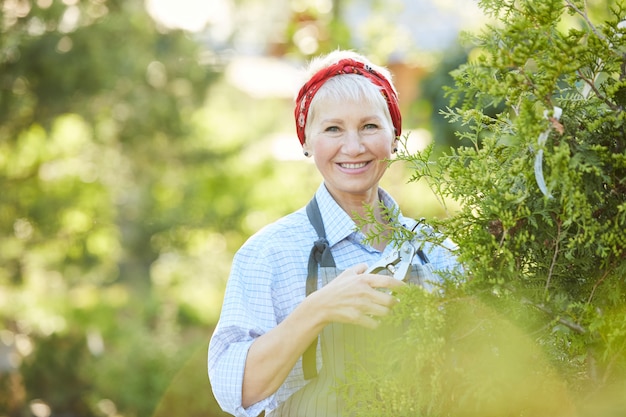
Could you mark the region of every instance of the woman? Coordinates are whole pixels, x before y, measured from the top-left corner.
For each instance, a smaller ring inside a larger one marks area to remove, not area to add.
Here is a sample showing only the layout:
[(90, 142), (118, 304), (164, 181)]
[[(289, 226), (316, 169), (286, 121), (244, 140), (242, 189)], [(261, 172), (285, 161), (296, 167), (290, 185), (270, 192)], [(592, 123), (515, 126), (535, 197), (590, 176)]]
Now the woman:
[[(309, 205), (265, 227), (249, 239), (235, 255), (220, 318), (209, 347), (209, 376), (216, 399), (225, 411), (238, 416), (256, 416), (263, 412), (273, 416), (325, 416), (342, 415), (342, 402), (333, 391), (333, 384), (344, 377), (344, 366), (349, 360), (346, 346), (359, 346), (366, 331), (377, 327), (377, 319), (387, 314), (397, 300), (384, 289), (392, 289), (405, 284), (389, 276), (365, 273), (367, 267), (395, 249), (383, 238), (369, 245), (363, 242), (369, 226), (357, 231), (356, 216), (365, 216), (365, 205), (372, 208), (378, 222), (387, 222), (380, 201), (394, 213), (400, 213), (394, 200), (378, 185), (387, 167), (387, 161), (396, 150), (401, 132), (401, 120), (396, 93), (389, 71), (350, 51), (336, 51), (310, 63), (310, 79), (300, 90), (295, 107), (296, 128), (305, 156), (313, 158), (324, 180)], [(415, 269), (448, 269), (455, 263), (448, 249), (425, 244), (427, 256), (415, 257)], [(418, 223), (399, 214), (397, 221), (411, 229)]]

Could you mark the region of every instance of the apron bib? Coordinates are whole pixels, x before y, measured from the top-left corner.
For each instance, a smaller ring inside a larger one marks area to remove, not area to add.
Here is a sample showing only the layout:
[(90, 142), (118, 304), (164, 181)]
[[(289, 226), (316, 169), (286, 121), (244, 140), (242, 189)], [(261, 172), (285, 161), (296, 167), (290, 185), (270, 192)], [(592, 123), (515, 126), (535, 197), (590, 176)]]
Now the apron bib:
[[(367, 366), (366, 362), (358, 362), (358, 358), (367, 358), (368, 338), (373, 337), (373, 332), (379, 333), (381, 337), (390, 337), (389, 332), (384, 329), (371, 330), (360, 326), (340, 323), (331, 323), (324, 328), (319, 337), (319, 345), (315, 341), (302, 357), (305, 379), (310, 379), (309, 383), (290, 397), (267, 416), (272, 417), (335, 417), (344, 416), (344, 406), (342, 398), (337, 392), (337, 387), (347, 383), (346, 375), (350, 375), (349, 366)], [(316, 229), (320, 238), (314, 245), (309, 264), (309, 276), (307, 280), (307, 295), (317, 289), (318, 271), (320, 275), (319, 280), (323, 287), (343, 272), (336, 267), (325, 238), (325, 234), (315, 197), (306, 209), (311, 222)], [(431, 265), (427, 263), (423, 265), (413, 265), (409, 282), (420, 285), (431, 276), (430, 270)], [(316, 354), (321, 353), (322, 365), (318, 372), (316, 362)]]

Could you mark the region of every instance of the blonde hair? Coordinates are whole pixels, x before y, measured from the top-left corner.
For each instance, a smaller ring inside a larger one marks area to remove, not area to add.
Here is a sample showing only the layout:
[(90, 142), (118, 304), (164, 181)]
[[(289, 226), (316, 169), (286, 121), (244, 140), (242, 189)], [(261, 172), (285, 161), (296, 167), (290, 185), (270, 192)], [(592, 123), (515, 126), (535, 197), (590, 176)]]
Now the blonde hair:
[[(328, 79), (321, 87), (311, 101), (305, 127), (305, 138), (309, 136), (311, 123), (314, 119), (319, 104), (330, 101), (357, 101), (371, 104), (379, 108), (384, 112), (389, 127), (393, 130), (393, 123), (386, 100), (379, 87), (374, 84), (367, 78), (357, 74), (342, 74)], [(386, 78), (396, 94), (396, 89), (392, 81), (392, 75), (387, 68), (374, 64), (364, 56), (350, 50), (336, 50), (328, 54), (317, 57), (310, 61), (306, 74), (307, 81), (320, 71), (345, 59), (352, 59), (372, 68), (382, 76)]]

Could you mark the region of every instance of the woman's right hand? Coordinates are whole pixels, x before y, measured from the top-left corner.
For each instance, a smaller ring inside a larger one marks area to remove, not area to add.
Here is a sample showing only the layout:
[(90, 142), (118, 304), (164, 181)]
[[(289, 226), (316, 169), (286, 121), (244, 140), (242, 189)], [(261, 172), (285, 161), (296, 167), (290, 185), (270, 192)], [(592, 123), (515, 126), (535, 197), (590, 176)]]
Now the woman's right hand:
[(365, 274), (368, 265), (362, 264), (346, 270), (327, 285), (311, 294), (284, 320), (274, 328), (256, 339), (249, 349), (245, 367), (242, 391), (242, 405), (247, 407), (270, 395), (277, 390), (308, 346), (315, 340), (326, 325), (333, 322), (354, 324), (369, 328), (376, 328), (379, 324), (377, 318), (388, 314), (392, 306), (397, 303), (397, 298), (379, 289), (392, 289), (406, 284), (389, 276)]
[(397, 299), (387, 292), (381, 291), (381, 289), (391, 289), (406, 285), (401, 281), (389, 276), (374, 274), (366, 274), (367, 265), (360, 264), (346, 270), (326, 285), (309, 296), (311, 302), (315, 302), (318, 306), (319, 311), (323, 312), (325, 322), (329, 323), (336, 322), (359, 325), (368, 328), (376, 328), (379, 323), (376, 317), (381, 317), (389, 313), (391, 308), (397, 303)]

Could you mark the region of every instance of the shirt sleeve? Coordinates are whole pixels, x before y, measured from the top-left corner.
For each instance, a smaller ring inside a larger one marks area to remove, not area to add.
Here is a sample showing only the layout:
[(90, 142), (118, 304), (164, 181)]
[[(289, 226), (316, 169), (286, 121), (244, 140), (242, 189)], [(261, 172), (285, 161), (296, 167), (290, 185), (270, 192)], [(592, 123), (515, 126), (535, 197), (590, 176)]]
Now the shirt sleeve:
[(272, 304), (271, 287), (272, 268), (262, 252), (249, 245), (244, 245), (235, 256), (227, 285), (222, 309), (219, 321), (210, 341), (208, 356), (208, 373), (215, 398), (224, 411), (237, 416), (256, 416), (266, 408), (275, 408), (273, 395), (245, 409), (242, 405), (242, 389), (244, 369), (248, 351), (255, 339), (277, 325)]

